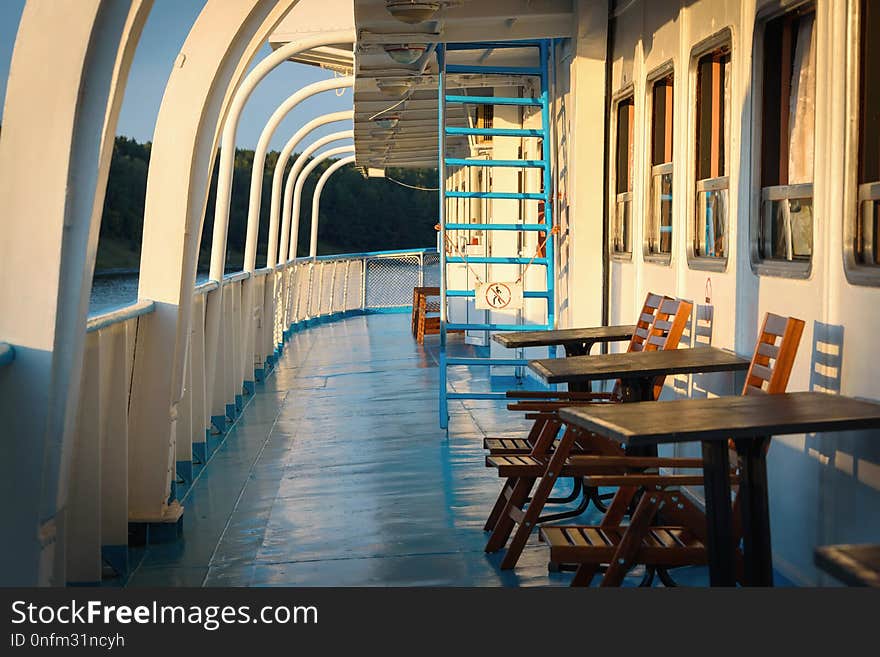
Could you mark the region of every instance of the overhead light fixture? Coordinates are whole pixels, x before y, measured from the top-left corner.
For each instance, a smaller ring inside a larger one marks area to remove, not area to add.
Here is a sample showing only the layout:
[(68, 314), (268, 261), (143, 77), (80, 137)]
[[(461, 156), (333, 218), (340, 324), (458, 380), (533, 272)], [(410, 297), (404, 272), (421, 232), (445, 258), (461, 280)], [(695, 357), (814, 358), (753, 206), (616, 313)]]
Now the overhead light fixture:
[(386, 115), (373, 119), (374, 125), (380, 129), (385, 130), (393, 130), (399, 124), (400, 118), (398, 115)]
[(405, 65), (410, 65), (416, 62), (423, 55), (427, 48), (426, 44), (385, 44), (384, 48), (386, 52), (395, 62)]
[(397, 97), (405, 95), (411, 89), (411, 81), (402, 78), (390, 79), (380, 79), (382, 78), (376, 80), (377, 87), (382, 94), (389, 96), (393, 96)]
[(431, 19), (439, 10), (442, 4), (438, 1), (390, 0), (386, 0), (386, 9), (392, 16), (401, 21), (408, 24), (417, 24)]

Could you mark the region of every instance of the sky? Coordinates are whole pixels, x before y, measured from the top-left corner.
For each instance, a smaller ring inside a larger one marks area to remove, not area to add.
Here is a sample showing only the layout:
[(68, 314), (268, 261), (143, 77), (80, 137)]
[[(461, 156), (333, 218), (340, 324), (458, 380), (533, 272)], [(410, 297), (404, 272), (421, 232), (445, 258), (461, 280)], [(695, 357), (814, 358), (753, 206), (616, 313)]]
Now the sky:
[[(154, 4), (137, 49), (129, 77), (116, 134), (133, 138), (140, 142), (152, 141), (155, 124), (166, 83), (174, 62), (194, 21), (205, 4), (205, 0), (154, 0)], [(311, 66), (285, 62), (264, 78), (254, 91), (245, 107), (237, 132), (237, 147), (254, 148), (266, 122), (277, 107), (288, 97), (307, 84), (334, 76), (332, 72)], [(279, 151), (293, 133), (307, 121), (321, 114), (348, 109), (353, 105), (350, 88), (340, 97), (332, 90), (306, 100), (289, 114), (276, 131), (269, 148)], [(26, 0), (0, 0), (0, 98), (5, 99), (6, 84), (17, 28)], [(343, 123), (334, 123), (314, 131), (313, 137), (350, 128)], [(256, 62), (269, 54), (270, 49), (267, 44), (257, 55)], [(53, 0), (32, 0), (47, 3)]]

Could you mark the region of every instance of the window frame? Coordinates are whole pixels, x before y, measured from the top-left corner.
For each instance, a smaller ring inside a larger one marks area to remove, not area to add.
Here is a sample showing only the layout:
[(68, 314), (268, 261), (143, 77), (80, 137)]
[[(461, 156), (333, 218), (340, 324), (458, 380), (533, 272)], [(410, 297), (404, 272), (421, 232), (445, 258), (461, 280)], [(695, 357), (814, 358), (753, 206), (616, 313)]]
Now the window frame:
[[(732, 153), (725, 153), (726, 175), (702, 180), (709, 180), (708, 188), (716, 188), (721, 182), (728, 193), (728, 203), (726, 215), (725, 257), (721, 258), (701, 256), (696, 254), (694, 248), (697, 196), (698, 146), (698, 102), (699, 62), (705, 56), (717, 50), (726, 49), (730, 57), (730, 77), (731, 102), (734, 95), (736, 82), (735, 59), (738, 55), (734, 42), (733, 26), (728, 25), (706, 39), (695, 45), (691, 50), (688, 67), (688, 133), (685, 206), (686, 248), (688, 268), (694, 270), (726, 273), (735, 241), (731, 237), (731, 229), (735, 218), (730, 210), (731, 189), (730, 184), (730, 158)], [(727, 141), (733, 141), (730, 134)]]
[[(646, 128), (648, 135), (646, 153), (648, 153), (646, 170), (643, 183), (643, 192), (642, 253), (643, 261), (664, 266), (671, 266), (676, 242), (676, 229), (679, 206), (676, 191), (676, 178), (675, 119), (680, 103), (675, 92), (676, 80), (676, 69), (674, 60), (670, 59), (651, 71), (646, 78), (644, 102), (646, 121)], [(654, 170), (662, 167), (667, 168), (672, 177), (673, 198), (672, 203), (672, 237), (669, 253), (655, 253), (650, 251), (648, 246), (649, 228), (653, 211), (653, 186)], [(654, 165), (652, 156), (654, 136), (654, 103), (653, 98), (654, 86), (662, 80), (672, 76), (673, 103), (672, 114), (672, 158), (670, 162)]]
[[(626, 101), (631, 101), (633, 106), (633, 114), (631, 130), (632, 140), (636, 140), (638, 132), (636, 126), (636, 97), (634, 84), (630, 83), (616, 92), (611, 99), (611, 110), (609, 138), (611, 142), (609, 149), (609, 199), (607, 248), (610, 260), (621, 262), (633, 262), (633, 214), (636, 165), (636, 153), (634, 144), (631, 144), (633, 154), (631, 163), (630, 182), (631, 189), (627, 192), (617, 193), (618, 173), (618, 118), (620, 105)], [(615, 251), (613, 246), (614, 236), (614, 229), (617, 219), (618, 196), (628, 196), (630, 210), (629, 215), (629, 251)]]
[(854, 245), (858, 234), (860, 218), (861, 187), (870, 186), (877, 180), (859, 186), (859, 165), (860, 135), (859, 130), (861, 102), (861, 68), (862, 0), (847, 0), (846, 76), (846, 91), (845, 95), (846, 115), (855, 119), (847, 121), (847, 127), (844, 146), (845, 160), (844, 181), (843, 244), (843, 262), (846, 279), (852, 285), (876, 287), (880, 286), (880, 266), (862, 264), (858, 260)]
[[(764, 38), (767, 24), (790, 13), (811, 10), (814, 15), (814, 29), (816, 37), (816, 79), (814, 91), (814, 103), (819, 90), (818, 75), (820, 69), (818, 58), (819, 16), (815, 0), (803, 0), (799, 2), (775, 2), (756, 16), (753, 40), (752, 67), (753, 91), (752, 96), (751, 175), (749, 215), (749, 259), (752, 272), (758, 276), (800, 279), (811, 278), (816, 245), (815, 186), (816, 171), (815, 146), (816, 129), (818, 122), (818, 111), (814, 111), (813, 126), (814, 143), (813, 182), (793, 184), (789, 183), (764, 188), (762, 184), (763, 139), (764, 119), (763, 107), (764, 99)], [(764, 204), (765, 196), (770, 200), (783, 200), (787, 198), (804, 198), (808, 196), (813, 201), (812, 232), (812, 250), (809, 261), (797, 260), (789, 261), (765, 257), (761, 252), (764, 235), (762, 228), (765, 221)]]

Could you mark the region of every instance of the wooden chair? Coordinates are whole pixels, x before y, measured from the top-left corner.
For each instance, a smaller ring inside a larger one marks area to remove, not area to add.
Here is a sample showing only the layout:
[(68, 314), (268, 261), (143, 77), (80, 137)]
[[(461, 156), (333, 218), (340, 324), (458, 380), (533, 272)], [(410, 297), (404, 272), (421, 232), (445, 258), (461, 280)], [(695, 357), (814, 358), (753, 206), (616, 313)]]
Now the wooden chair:
[(412, 331), (414, 336), (419, 344), (423, 344), (425, 335), (432, 335), (439, 334), (440, 330), (439, 303), (427, 300), (431, 297), (439, 297), (441, 288), (421, 286), (413, 289)]
[[(507, 397), (516, 401), (508, 405), (509, 410), (537, 414), (530, 432), (526, 438), (484, 438), (484, 447), (492, 454), (529, 454), (534, 446), (535, 442), (546, 424), (555, 420), (555, 411), (559, 408), (587, 402), (613, 400), (616, 392), (606, 393), (564, 391), (507, 391)], [(636, 352), (644, 350), (657, 312), (662, 302), (669, 298), (649, 292), (644, 302), (636, 324), (636, 328), (627, 347), (627, 352)], [(557, 421), (557, 431), (562, 426)]]
[[(487, 465), (497, 468), (498, 474), (507, 480), (494, 506), (487, 525), (493, 529), (484, 550), (491, 553), (502, 549), (513, 534), (500, 568), (507, 569), (515, 566), (532, 530), (535, 526), (555, 484), (559, 477), (583, 477), (623, 466), (607, 458), (623, 456), (621, 448), (607, 439), (567, 427), (553, 449), (554, 439), (558, 430), (557, 421), (546, 423), (530, 454), (526, 456), (491, 455), (487, 457)], [(685, 325), (689, 320), (692, 304), (681, 300), (663, 299), (642, 344), (644, 350), (677, 349)], [(575, 464), (569, 460), (576, 439), (585, 453), (594, 456), (590, 461)], [(650, 457), (643, 461), (630, 461), (631, 467), (642, 470), (649, 467), (660, 467), (661, 459)], [(666, 461), (667, 467), (695, 467), (697, 461), (693, 459)], [(664, 382), (661, 376), (655, 383), (654, 394), (658, 396)]]
[[(578, 563), (578, 568), (572, 586), (588, 586), (602, 566), (606, 566), (601, 586), (619, 586), (628, 571), (637, 563), (651, 567), (666, 567), (703, 564), (707, 561), (705, 516), (702, 523), (694, 523), (692, 517), (682, 520), (678, 505), (683, 501), (679, 487), (703, 485), (703, 475), (668, 475), (637, 473), (628, 475), (586, 476), (589, 485), (619, 487), (607, 514), (599, 526), (563, 526), (543, 527), (540, 534), (550, 547), (550, 560), (554, 563)], [(776, 394), (785, 392), (804, 327), (802, 320), (767, 313), (763, 321), (742, 394)], [(625, 513), (640, 490), (644, 490), (627, 525), (622, 524)], [(731, 534), (736, 538), (742, 534), (737, 520)], [(738, 492), (734, 504), (734, 518), (738, 519)], [(653, 524), (659, 513), (663, 523), (658, 526)], [(625, 466), (627, 457), (623, 457), (619, 462)]]

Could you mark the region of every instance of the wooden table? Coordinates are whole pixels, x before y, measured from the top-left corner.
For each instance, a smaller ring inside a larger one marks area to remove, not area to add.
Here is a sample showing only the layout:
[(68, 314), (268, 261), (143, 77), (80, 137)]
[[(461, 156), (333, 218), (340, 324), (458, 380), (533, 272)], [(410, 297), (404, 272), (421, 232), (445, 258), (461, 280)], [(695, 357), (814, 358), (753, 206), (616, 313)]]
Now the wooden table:
[(740, 505), (742, 516), (745, 580), (746, 584), (772, 586), (772, 571), (766, 455), (771, 435), (874, 429), (880, 429), (880, 404), (816, 392), (799, 392), (773, 395), (756, 395), (621, 405), (600, 405), (562, 409), (559, 414), (564, 421), (616, 440), (628, 446), (655, 446), (662, 443), (702, 442), (711, 585), (735, 585), (735, 547), (731, 539), (731, 517), (728, 440), (733, 437), (740, 462)]
[(818, 567), (842, 582), (850, 586), (871, 587), (880, 587), (880, 544), (854, 544), (852, 545), (831, 545), (817, 548), (814, 553), (814, 561)]
[(594, 344), (630, 340), (635, 330), (636, 325), (609, 326), (540, 331), (501, 332), (493, 334), (493, 340), (508, 348), (520, 348), (554, 346), (563, 346), (567, 357), (588, 355)]
[(562, 359), (543, 359), (530, 362), (529, 367), (549, 383), (584, 383), (597, 380), (620, 379), (624, 401), (648, 401), (653, 399), (653, 386), (657, 376), (728, 371), (747, 371), (750, 362), (731, 352), (711, 347), (700, 348), (578, 356)]

